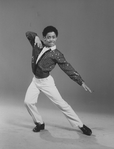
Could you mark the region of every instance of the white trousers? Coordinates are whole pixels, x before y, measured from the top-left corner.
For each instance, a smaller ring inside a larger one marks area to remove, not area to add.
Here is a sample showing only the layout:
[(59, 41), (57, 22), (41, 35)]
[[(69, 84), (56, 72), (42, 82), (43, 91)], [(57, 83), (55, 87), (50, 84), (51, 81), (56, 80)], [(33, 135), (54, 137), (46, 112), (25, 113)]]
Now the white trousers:
[(81, 121), (77, 115), (73, 110), (69, 104), (65, 101), (64, 101), (55, 85), (53, 77), (50, 75), (49, 77), (41, 79), (39, 79), (35, 77), (33, 77), (33, 79), (30, 85), (27, 90), (24, 102), (30, 115), (31, 115), (34, 122), (34, 123), (38, 123), (42, 124), (43, 122), (42, 118), (35, 104), (37, 103), (38, 97), (41, 91), (59, 108), (66, 117), (70, 123), (73, 127), (82, 127), (83, 125), (82, 121)]

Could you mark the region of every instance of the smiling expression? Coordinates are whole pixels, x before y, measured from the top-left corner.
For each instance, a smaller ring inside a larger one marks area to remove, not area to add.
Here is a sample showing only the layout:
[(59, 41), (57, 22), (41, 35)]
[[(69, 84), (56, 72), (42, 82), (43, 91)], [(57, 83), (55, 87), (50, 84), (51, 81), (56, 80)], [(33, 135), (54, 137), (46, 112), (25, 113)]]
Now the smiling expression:
[(51, 47), (55, 45), (57, 38), (55, 32), (51, 32), (47, 33), (47, 34), (44, 38), (43, 36), (45, 44), (45, 45)]

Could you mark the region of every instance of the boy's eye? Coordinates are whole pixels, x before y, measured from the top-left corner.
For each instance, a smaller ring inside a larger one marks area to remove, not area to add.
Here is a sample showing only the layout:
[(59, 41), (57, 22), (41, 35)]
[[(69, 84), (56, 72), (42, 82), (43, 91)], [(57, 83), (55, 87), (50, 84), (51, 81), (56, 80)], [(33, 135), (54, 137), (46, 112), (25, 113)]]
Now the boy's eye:
[(51, 39), (51, 38), (55, 39), (55, 36), (50, 37), (52, 36), (48, 36), (47, 39)]
[(50, 39), (52, 37), (48, 36), (47, 39)]

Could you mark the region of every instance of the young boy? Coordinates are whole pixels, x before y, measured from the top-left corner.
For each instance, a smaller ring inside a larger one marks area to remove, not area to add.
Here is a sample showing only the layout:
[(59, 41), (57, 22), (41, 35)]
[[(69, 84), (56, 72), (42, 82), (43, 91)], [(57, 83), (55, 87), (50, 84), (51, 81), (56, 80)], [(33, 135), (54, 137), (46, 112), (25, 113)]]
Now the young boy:
[(45, 129), (45, 124), (42, 119), (42, 118), (37, 109), (35, 105), (37, 102), (38, 97), (41, 90), (55, 105), (57, 105), (73, 127), (79, 127), (80, 130), (86, 135), (91, 135), (92, 133), (91, 129), (84, 125), (77, 115), (73, 110), (69, 104), (62, 98), (57, 88), (56, 88), (54, 80), (50, 73), (57, 63), (59, 66), (69, 77), (80, 85), (87, 91), (91, 92), (91, 91), (84, 82), (80, 75), (79, 74), (66, 60), (64, 56), (56, 47), (56, 42), (58, 35), (58, 31), (55, 27), (51, 26), (47, 26), (43, 31), (42, 33), (43, 37), (43, 41), (41, 41), (37, 34), (33, 32), (26, 32), (26, 36), (30, 42), (32, 46), (32, 69), (34, 76), (32, 81), (27, 91), (24, 102), (30, 115), (31, 115), (34, 122), (36, 126), (33, 130), (34, 132), (38, 132), (41, 130)]

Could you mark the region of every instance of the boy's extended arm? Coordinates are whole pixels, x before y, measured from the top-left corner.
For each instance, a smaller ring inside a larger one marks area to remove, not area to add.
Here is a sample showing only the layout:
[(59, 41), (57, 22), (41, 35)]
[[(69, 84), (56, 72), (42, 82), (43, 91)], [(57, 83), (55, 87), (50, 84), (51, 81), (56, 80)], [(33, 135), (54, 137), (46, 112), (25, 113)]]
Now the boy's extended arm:
[(57, 56), (55, 57), (56, 61), (61, 69), (74, 81), (78, 83), (80, 85), (82, 85), (83, 81), (84, 82), (79, 73), (72, 67), (70, 63), (67, 62), (63, 54), (59, 51), (55, 54)]
[(89, 87), (85, 84), (84, 80), (83, 80), (78, 72), (72, 67), (70, 63), (67, 62), (63, 54), (59, 51), (55, 54), (55, 56), (56, 54), (55, 59), (59, 66), (69, 77), (80, 85), (87, 91), (92, 92)]

